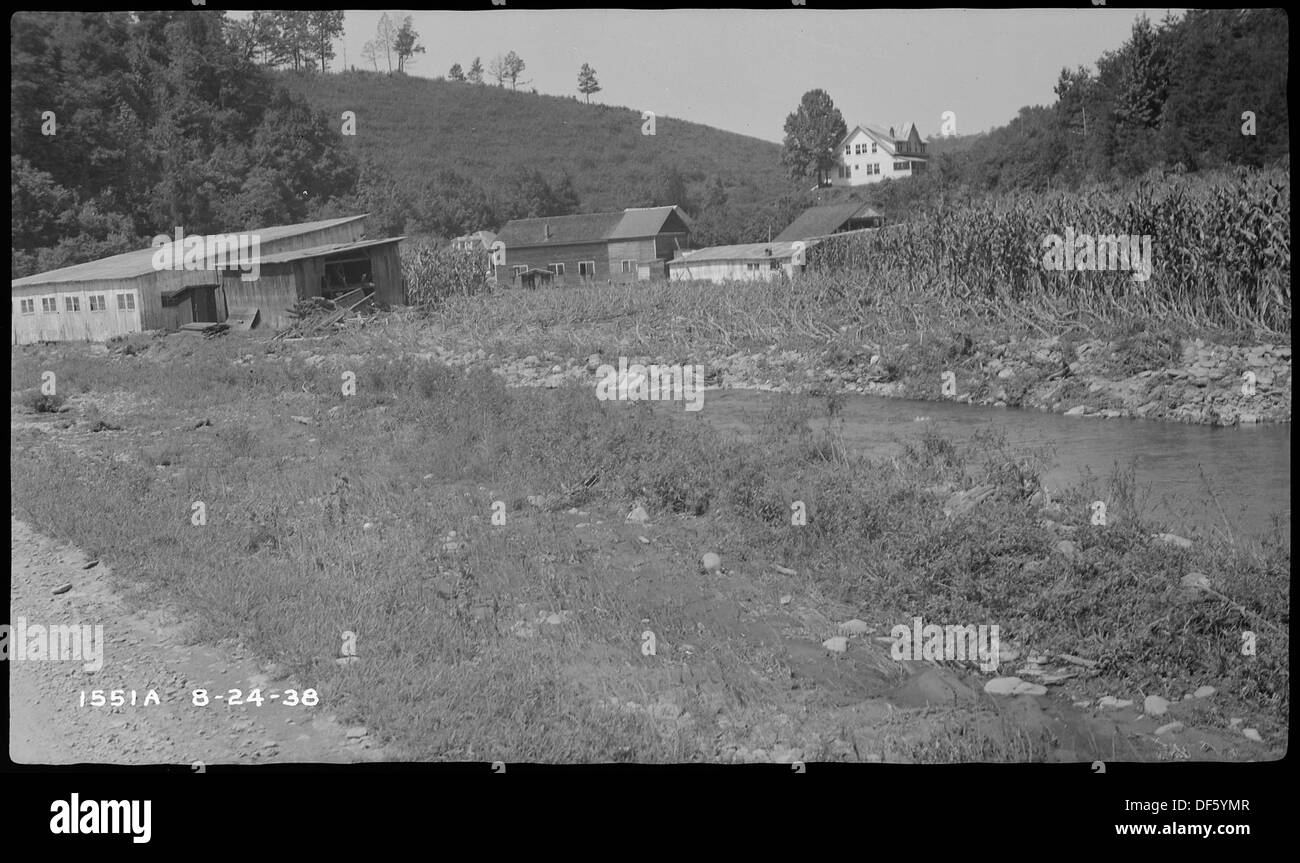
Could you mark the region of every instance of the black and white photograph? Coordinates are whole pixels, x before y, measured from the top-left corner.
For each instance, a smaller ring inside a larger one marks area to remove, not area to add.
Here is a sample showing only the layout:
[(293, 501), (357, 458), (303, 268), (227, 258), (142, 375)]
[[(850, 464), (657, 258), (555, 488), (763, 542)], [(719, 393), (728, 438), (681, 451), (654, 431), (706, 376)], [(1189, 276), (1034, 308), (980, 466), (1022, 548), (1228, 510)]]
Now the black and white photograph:
[[(321, 773), (417, 766), (501, 774), (545, 768), (706, 766), (747, 776), (906, 768), (1009, 765), (1089, 782), (1281, 761), (1289, 749), (1291, 313), (1287, 10), (1130, 7), (842, 9), (797, 2), (758, 9), (534, 8), (487, 0), (458, 10), (224, 10), (199, 1), (164, 10), (22, 11), (11, 14), (11, 584), (0, 644), (8, 686), (8, 772), (163, 770), (190, 778), (291, 765)], [(1092, 831), (1237, 839), (1265, 803), (1263, 787), (1226, 782), (1215, 798), (1128, 788)], [(119, 832), (149, 843), (149, 808), (120, 809), (67, 781), (49, 805), (49, 834)]]

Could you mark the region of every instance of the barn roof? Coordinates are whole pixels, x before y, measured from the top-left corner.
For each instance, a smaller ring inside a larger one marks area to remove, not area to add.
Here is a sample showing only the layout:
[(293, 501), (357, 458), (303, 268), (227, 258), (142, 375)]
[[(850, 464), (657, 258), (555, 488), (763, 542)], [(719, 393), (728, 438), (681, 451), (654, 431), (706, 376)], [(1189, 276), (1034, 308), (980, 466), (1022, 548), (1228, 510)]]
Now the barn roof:
[[(22, 287), (44, 284), (122, 279), (133, 278), (154, 272), (153, 259), (156, 248), (150, 247), (97, 260), (61, 268), (13, 280), (10, 287)], [(365, 218), (365, 214), (347, 217), (241, 231), (233, 231), (204, 236), (226, 236), (233, 233), (256, 234), (262, 244), (340, 225)]]
[(880, 218), (881, 214), (865, 204), (851, 203), (818, 206), (807, 209), (779, 234), (774, 240), (784, 242), (827, 236), (836, 233), (844, 224), (852, 219), (865, 218)]
[(668, 262), (670, 266), (677, 265), (688, 266), (695, 263), (729, 261), (783, 260), (792, 257), (794, 250), (794, 242), (774, 241), (766, 243), (753, 243), (711, 247), (685, 252)]
[(633, 208), (622, 211), (510, 220), (496, 237), (508, 248), (580, 244), (650, 237), (666, 231), (685, 231), (684, 213), (676, 206)]
[(623, 216), (612, 233), (605, 239), (630, 239), (648, 237), (667, 231), (686, 229), (685, 214), (676, 206), (665, 206), (646, 208), (631, 208), (624, 211)]
[(260, 256), (260, 265), (290, 262), (305, 259), (321, 257), (354, 250), (393, 243), (406, 239), (404, 236), (345, 243), (328, 244), (309, 248)]

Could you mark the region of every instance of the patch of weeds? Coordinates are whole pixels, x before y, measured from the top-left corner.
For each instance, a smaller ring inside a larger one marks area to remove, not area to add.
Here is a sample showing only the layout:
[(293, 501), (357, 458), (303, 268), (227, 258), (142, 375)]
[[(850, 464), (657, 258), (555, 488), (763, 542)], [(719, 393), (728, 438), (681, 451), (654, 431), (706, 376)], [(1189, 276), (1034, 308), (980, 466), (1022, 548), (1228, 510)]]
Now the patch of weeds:
[(1126, 336), (1117, 342), (1110, 358), (1107, 362), (1107, 371), (1119, 377), (1130, 377), (1140, 372), (1174, 367), (1182, 361), (1182, 343), (1178, 337), (1168, 332), (1156, 332), (1141, 331)]
[(33, 389), (24, 400), (24, 404), (30, 409), (38, 413), (59, 413), (66, 410), (66, 397), (61, 394), (46, 394)]

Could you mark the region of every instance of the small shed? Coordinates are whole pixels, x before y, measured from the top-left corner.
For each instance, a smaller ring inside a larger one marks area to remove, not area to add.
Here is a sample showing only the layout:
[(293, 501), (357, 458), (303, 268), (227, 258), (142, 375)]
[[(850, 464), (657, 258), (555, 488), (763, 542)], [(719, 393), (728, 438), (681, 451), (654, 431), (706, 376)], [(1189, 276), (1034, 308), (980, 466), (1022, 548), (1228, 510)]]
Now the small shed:
[(231, 308), (258, 309), (262, 321), (276, 330), (291, 326), (293, 319), (288, 313), (299, 300), (320, 296), (332, 299), (359, 289), (379, 303), (395, 305), (405, 303), (398, 244), (404, 237), (331, 244), (261, 256), (259, 279), (245, 282), (237, 271), (222, 272), (221, 291), (226, 306), (221, 311), (219, 320), (225, 320)]
[(793, 278), (804, 270), (806, 248), (811, 244), (803, 242), (772, 242), (766, 243), (742, 244), (712, 247), (686, 252), (668, 262), (669, 279), (676, 281), (704, 280), (716, 282), (731, 281), (769, 281), (775, 278)]
[(514, 275), (518, 282), (519, 286), (528, 289), (549, 286), (555, 275), (552, 271), (545, 269), (532, 267), (519, 269)]

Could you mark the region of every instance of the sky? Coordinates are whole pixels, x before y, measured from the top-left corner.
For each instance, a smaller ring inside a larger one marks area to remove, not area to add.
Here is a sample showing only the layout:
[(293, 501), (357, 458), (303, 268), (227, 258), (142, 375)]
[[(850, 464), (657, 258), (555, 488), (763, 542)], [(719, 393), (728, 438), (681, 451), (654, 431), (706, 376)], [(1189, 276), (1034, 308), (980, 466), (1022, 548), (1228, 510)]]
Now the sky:
[[(1157, 23), (1167, 9), (1115, 9), (1091, 6), (1066, 10), (821, 10), (801, 6), (783, 10), (567, 10), (395, 11), (389, 15), (410, 16), (426, 53), (417, 55), (407, 74), (426, 77), (444, 76), (454, 62), (467, 69), (477, 55), (486, 67), (492, 57), (513, 50), (527, 63), (520, 81), (544, 94), (575, 95), (579, 68), (589, 62), (603, 88), (592, 100), (683, 119), (780, 143), (785, 119), (808, 89), (826, 89), (848, 125), (916, 123), (923, 138), (940, 133), (945, 111), (953, 111), (957, 134), (977, 133), (1010, 122), (1022, 106), (1055, 102), (1053, 89), (1062, 67), (1093, 66), (1100, 54), (1119, 48), (1142, 13)], [(380, 10), (347, 11), (335, 63), (363, 67), (362, 46), (374, 36)]]

